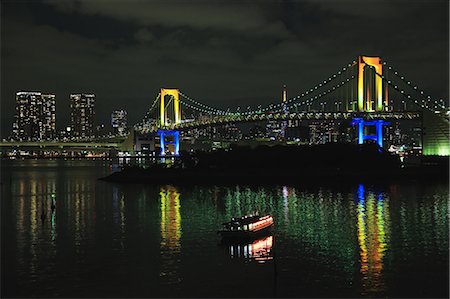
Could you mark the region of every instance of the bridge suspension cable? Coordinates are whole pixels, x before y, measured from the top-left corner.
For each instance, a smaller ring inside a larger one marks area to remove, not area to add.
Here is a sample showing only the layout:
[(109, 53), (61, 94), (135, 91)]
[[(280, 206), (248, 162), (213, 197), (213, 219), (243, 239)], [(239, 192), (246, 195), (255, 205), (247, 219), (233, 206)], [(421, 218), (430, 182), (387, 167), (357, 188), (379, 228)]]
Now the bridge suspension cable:
[(419, 94), (423, 97), (421, 101), (423, 102), (427, 101), (429, 105), (432, 100), (433, 102), (433, 106), (434, 106), (436, 110), (438, 107), (442, 109), (446, 109), (445, 105), (443, 103), (442, 99), (440, 100), (441, 104), (436, 100), (433, 101), (432, 97), (430, 95), (426, 94), (424, 90), (420, 88), (415, 84), (414, 84), (409, 80), (408, 80), (395, 69), (391, 66), (387, 64), (387, 62), (384, 63), (388, 66), (388, 70), (392, 71), (394, 75), (400, 79), (400, 80), (406, 84), (413, 90)]
[(219, 111), (214, 111), (203, 109), (193, 105), (189, 104), (189, 103), (182, 100), (179, 100), (181, 104), (182, 104), (189, 108), (197, 111), (200, 112), (208, 114), (220, 115), (224, 115), (228, 113), (225, 112)]
[(296, 107), (301, 106), (307, 104), (311, 104), (315, 101), (321, 98), (326, 95), (331, 93), (335, 91), (341, 87), (353, 81), (356, 77), (357, 76), (352, 75), (351, 77), (346, 79), (347, 80), (342, 81), (328, 89), (320, 93), (315, 96), (308, 99), (300, 103), (295, 103), (291, 106), (286, 107), (289, 109), (293, 107), (292, 106)]
[[(226, 114), (227, 112), (223, 110), (218, 109), (211, 106), (206, 105), (193, 99), (185, 94), (179, 91), (179, 94), (184, 98), (192, 103), (201, 107), (201, 108), (198, 109), (203, 109), (202, 113), (203, 112), (209, 111), (216, 114)], [(188, 105), (187, 102), (185, 102), (183, 101), (184, 104)], [(193, 106), (190, 108), (195, 109)]]
[[(303, 98), (323, 87), (325, 86), (339, 77), (345, 74), (345, 70), (346, 71), (350, 69), (355, 65), (356, 61), (352, 61), (352, 62), (341, 68), (338, 71), (331, 75), (326, 79), (317, 84), (313, 87), (308, 89), (301, 94), (300, 94), (296, 96), (292, 97), (285, 102), (283, 103), (272, 104), (264, 108), (260, 109), (258, 109), (262, 112), (268, 111), (278, 107), (283, 107), (284, 105), (288, 105), (293, 102)], [(253, 110), (255, 111), (250, 111), (252, 112), (259, 111), (257, 110)]]
[[(270, 104), (263, 108), (259, 107), (255, 109), (242, 112), (230, 112), (230, 107), (226, 111), (224, 110), (218, 109), (202, 103), (193, 99), (185, 94), (181, 92), (179, 92), (181, 96), (188, 101), (179, 101), (184, 105), (188, 107), (197, 111), (209, 114), (224, 115), (245, 115), (263, 113), (269, 111), (279, 110), (295, 101), (305, 97), (311, 94), (327, 85), (341, 76), (345, 74), (346, 71), (351, 69), (356, 63), (356, 61), (352, 61), (352, 62), (341, 68), (338, 71), (331, 75), (326, 79), (317, 84), (311, 88), (308, 89), (301, 94), (290, 98), (286, 102), (274, 104)], [(317, 95), (315, 98), (309, 98), (311, 99), (318, 99)], [(354, 75), (350, 78), (353, 79)], [(349, 81), (349, 78), (346, 79)], [(328, 92), (324, 94), (328, 94)], [(342, 84), (338, 85), (341, 86)], [(189, 101), (190, 103), (186, 102)]]
[(141, 122), (139, 122), (134, 126), (143, 126), (148, 119), (151, 118), (151, 114), (157, 106), (158, 103), (160, 98), (160, 94), (158, 94), (151, 106), (147, 111), (144, 116)]
[(421, 107), (422, 108), (434, 113), (436, 111), (434, 110), (433, 110), (425, 104), (421, 103), (416, 99), (415, 99), (408, 93), (406, 93), (404, 89), (401, 89), (390, 80), (387, 80), (384, 75), (380, 74), (377, 72), (375, 70), (371, 65), (370, 67), (372, 70), (373, 68), (374, 73), (378, 76), (390, 86), (395, 90), (400, 93), (400, 95), (409, 100), (414, 104)]
[[(331, 93), (337, 90), (341, 87), (351, 82), (356, 79), (356, 75), (352, 75), (351, 77), (344, 80), (324, 91), (318, 94), (299, 103), (298, 102), (294, 103), (291, 102), (289, 106), (287, 104), (286, 106), (287, 110), (292, 109), (290, 108), (301, 106), (307, 104), (312, 104), (312, 103), (326, 95)], [(284, 110), (284, 106), (280, 105), (269, 106), (270, 111), (276, 113), (281, 112)], [(278, 108), (275, 106), (279, 106)]]

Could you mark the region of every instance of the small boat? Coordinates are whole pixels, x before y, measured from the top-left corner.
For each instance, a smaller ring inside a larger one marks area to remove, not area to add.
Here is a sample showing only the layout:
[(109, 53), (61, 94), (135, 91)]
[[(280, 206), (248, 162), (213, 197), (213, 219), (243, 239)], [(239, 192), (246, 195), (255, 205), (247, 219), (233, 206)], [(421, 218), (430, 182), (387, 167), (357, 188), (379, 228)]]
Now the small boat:
[(224, 228), (216, 233), (220, 234), (224, 238), (232, 238), (243, 239), (256, 237), (268, 232), (273, 225), (273, 217), (269, 215), (262, 216), (256, 215), (248, 215), (238, 218), (232, 218), (231, 221), (222, 224)]

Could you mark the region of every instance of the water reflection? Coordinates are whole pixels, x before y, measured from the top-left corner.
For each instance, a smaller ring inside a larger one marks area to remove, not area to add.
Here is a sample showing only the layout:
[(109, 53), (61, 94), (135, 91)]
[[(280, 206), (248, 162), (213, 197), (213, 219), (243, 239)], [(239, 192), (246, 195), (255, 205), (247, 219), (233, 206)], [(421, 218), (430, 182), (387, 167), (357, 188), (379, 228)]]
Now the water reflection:
[(44, 278), (55, 277), (56, 273), (54, 268), (58, 257), (58, 246), (59, 253), (71, 256), (71, 246), (66, 247), (69, 243), (80, 249), (74, 253), (80, 253), (89, 238), (86, 232), (88, 224), (93, 220), (90, 215), (94, 210), (95, 201), (91, 186), (92, 182), (87, 179), (79, 178), (61, 182), (56, 174), (43, 171), (42, 173), (33, 169), (33, 171), (25, 172), (17, 170), (18, 175), (11, 181), (10, 188), (11, 194), (7, 197), (13, 200), (12, 210), (14, 219), (16, 240), (15, 244), (17, 252), (17, 269), (18, 277), (29, 282), (36, 283)]
[(161, 187), (160, 192), (160, 204), (161, 220), (160, 224), (161, 230), (161, 241), (160, 245), (161, 253), (161, 264), (160, 277), (164, 280), (161, 282), (170, 284), (179, 282), (181, 280), (178, 272), (179, 268), (181, 245), (181, 225), (180, 202), (180, 194), (175, 187), (169, 185)]
[(282, 189), (283, 196), (284, 210), (284, 218), (286, 222), (288, 222), (289, 206), (289, 197), (291, 192), (292, 194), (292, 188), (288, 188), (287, 186), (283, 186)]
[(364, 187), (361, 183), (358, 188), (357, 194), (358, 198), (357, 207), (357, 223), (358, 241), (360, 252), (360, 272), (362, 275), (362, 295), (370, 293), (378, 293), (385, 291), (385, 279), (383, 273), (385, 251), (388, 249), (390, 232), (389, 211), (389, 198), (385, 198), (383, 194), (376, 194), (372, 192), (366, 192)]
[[(449, 198), (447, 185), (358, 185), (346, 187), (236, 186), (200, 186), (196, 187), (117, 185), (96, 181), (102, 175), (103, 167), (96, 171), (71, 161), (59, 167), (20, 166), (8, 170), (14, 175), (10, 183), (1, 185), (2, 201), (8, 209), (1, 209), (8, 229), (5, 239), (7, 257), (1, 264), (9, 280), (7, 297), (46, 297), (57, 296), (96, 297), (101, 294), (108, 297), (131, 293), (135, 297), (147, 297), (151, 294), (165, 296), (168, 288), (173, 292), (169, 295), (186, 297), (239, 296), (242, 288), (244, 295), (264, 295), (262, 286), (269, 285), (275, 265), (273, 254), (276, 245), (277, 288), (280, 297), (328, 297), (340, 293), (344, 297), (373, 296), (406, 297), (416, 290), (423, 297), (448, 297)], [(272, 214), (275, 221), (273, 235), (250, 242), (218, 247), (216, 231), (225, 220), (255, 211)]]
[(264, 263), (265, 262), (273, 259), (272, 247), (273, 245), (273, 236), (271, 235), (259, 239), (244, 243), (238, 243), (228, 244), (229, 253), (231, 258), (243, 258), (247, 260), (254, 260), (260, 263)]
[(124, 249), (125, 231), (126, 224), (125, 209), (125, 199), (124, 201), (125, 195), (121, 192), (117, 186), (112, 186), (112, 215), (113, 225), (115, 229), (116, 233), (116, 237), (115, 238), (119, 245), (121, 251)]
[(274, 196), (267, 193), (265, 188), (261, 188), (257, 190), (252, 190), (251, 188), (247, 187), (244, 188), (238, 185), (233, 188), (226, 188), (224, 191), (225, 219), (229, 219), (233, 217), (238, 217), (247, 214), (253, 213), (256, 211), (262, 214), (271, 213), (274, 205)]

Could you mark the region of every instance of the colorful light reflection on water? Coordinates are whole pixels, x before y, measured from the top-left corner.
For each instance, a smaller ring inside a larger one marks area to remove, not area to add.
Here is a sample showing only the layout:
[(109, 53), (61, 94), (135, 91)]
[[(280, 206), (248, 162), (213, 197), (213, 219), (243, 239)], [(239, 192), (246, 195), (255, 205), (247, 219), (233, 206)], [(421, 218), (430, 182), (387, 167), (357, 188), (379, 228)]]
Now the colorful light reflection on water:
[(161, 205), (160, 209), (161, 217), (161, 241), (160, 245), (161, 249), (161, 267), (160, 276), (163, 280), (163, 283), (172, 283), (179, 282), (178, 268), (179, 256), (181, 249), (181, 225), (180, 202), (180, 194), (175, 187), (170, 185), (168, 186), (164, 186), (160, 188), (160, 199)]
[(383, 257), (388, 245), (386, 241), (390, 237), (389, 218), (385, 215), (389, 214), (389, 200), (384, 198), (382, 194), (366, 193), (364, 187), (361, 183), (358, 188), (357, 219), (358, 241), (360, 252), (360, 272), (362, 275), (362, 294), (375, 293), (383, 292), (385, 288), (383, 274)]
[(261, 237), (261, 238), (242, 243), (229, 244), (228, 247), (231, 258), (243, 258), (249, 260), (253, 260), (262, 263), (273, 259), (272, 249), (273, 245), (273, 236), (271, 235), (269, 236)]
[[(2, 257), (2, 296), (43, 297), (208, 297), (220, 295), (226, 297), (273, 296), (288, 297), (383, 296), (444, 297), (448, 295), (449, 193), (447, 184), (423, 185), (419, 183), (398, 185), (355, 184), (348, 186), (297, 186), (252, 187), (246, 186), (206, 186), (200, 187), (120, 185), (101, 182), (96, 179), (108, 170), (108, 166), (58, 162), (53, 165), (17, 161), (6, 172), (12, 179), (2, 177), (2, 227)], [(228, 219), (255, 211), (273, 215), (275, 224), (272, 234), (244, 244), (222, 245), (215, 231)], [(7, 169), (2, 165), (2, 176)]]

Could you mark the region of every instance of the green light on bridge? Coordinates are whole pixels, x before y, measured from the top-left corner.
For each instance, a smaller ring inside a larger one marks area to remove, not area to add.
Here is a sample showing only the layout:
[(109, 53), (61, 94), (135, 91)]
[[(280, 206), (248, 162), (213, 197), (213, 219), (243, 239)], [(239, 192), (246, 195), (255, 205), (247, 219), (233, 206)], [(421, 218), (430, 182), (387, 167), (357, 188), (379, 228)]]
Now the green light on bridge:
[(434, 146), (425, 147), (424, 150), (424, 155), (429, 155), (446, 156), (450, 156), (450, 146), (449, 142), (442, 142)]

